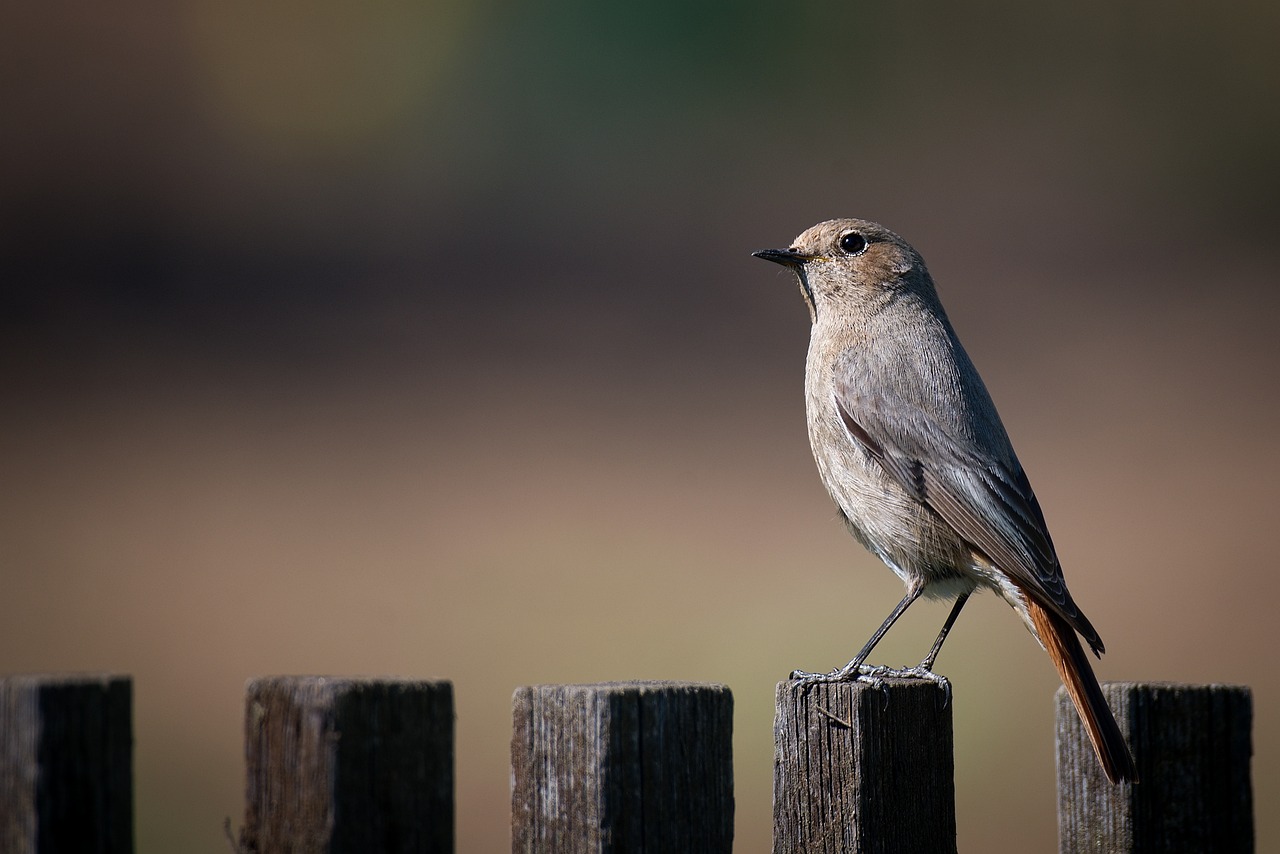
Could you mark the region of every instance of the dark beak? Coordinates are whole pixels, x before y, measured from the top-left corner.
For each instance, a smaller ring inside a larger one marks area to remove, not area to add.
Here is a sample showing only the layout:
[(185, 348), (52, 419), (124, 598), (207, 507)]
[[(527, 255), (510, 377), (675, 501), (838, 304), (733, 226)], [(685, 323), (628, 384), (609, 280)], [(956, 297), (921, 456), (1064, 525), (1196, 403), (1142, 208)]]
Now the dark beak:
[(802, 267), (806, 261), (811, 260), (809, 256), (792, 249), (765, 249), (752, 252), (753, 256), (795, 269)]

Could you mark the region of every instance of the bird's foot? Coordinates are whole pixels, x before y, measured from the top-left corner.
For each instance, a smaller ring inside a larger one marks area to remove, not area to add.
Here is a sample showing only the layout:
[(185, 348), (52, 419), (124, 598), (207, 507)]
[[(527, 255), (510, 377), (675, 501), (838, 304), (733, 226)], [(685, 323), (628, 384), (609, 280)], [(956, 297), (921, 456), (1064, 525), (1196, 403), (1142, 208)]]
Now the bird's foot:
[(870, 680), (882, 675), (888, 668), (851, 662), (848, 666), (824, 673), (795, 670), (791, 672), (789, 678), (796, 681), (815, 683), (826, 683), (849, 682), (864, 680)]
[(847, 667), (824, 673), (817, 673), (800, 670), (793, 670), (788, 677), (793, 681), (800, 682), (804, 687), (805, 694), (813, 685), (841, 683), (862, 682), (876, 689), (884, 689), (886, 683), (875, 671), (882, 669), (874, 666), (860, 665), (855, 668)]
[(952, 690), (950, 681), (944, 676), (933, 671), (923, 663), (912, 667), (900, 668), (874, 667), (875, 675), (880, 678), (913, 679), (930, 682), (942, 688), (945, 694), (945, 701), (947, 705), (951, 702)]
[(947, 705), (951, 699), (951, 683), (946, 677), (936, 673), (923, 664), (912, 667), (894, 668), (882, 665), (872, 665), (852, 662), (843, 668), (826, 673), (815, 673), (799, 670), (791, 671), (790, 679), (810, 685), (823, 683), (862, 682), (879, 689), (886, 688), (886, 679), (911, 679), (927, 681), (940, 686), (945, 692)]

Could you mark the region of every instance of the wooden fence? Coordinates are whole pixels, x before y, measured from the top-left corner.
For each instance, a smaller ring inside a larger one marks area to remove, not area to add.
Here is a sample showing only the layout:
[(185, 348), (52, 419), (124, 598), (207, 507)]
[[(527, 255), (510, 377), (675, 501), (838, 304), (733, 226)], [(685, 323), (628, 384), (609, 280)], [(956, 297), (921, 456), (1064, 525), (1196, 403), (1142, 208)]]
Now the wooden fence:
[[(513, 697), (511, 844), (514, 852), (730, 852), (733, 832), (732, 695), (723, 686), (669, 681), (520, 687)], [(245, 854), (454, 851), (454, 704), (449, 681), (270, 676), (248, 683), (245, 712), (246, 806), (237, 846)], [(952, 852), (956, 851), (951, 710), (945, 690), (927, 682), (888, 680), (884, 685), (779, 683), (775, 716), (774, 852)], [(1250, 774), (1252, 709), (1250, 690), (1236, 686), (1112, 683), (1103, 687), (1136, 757), (1141, 783), (1115, 787), (1106, 782), (1065, 692), (1059, 691), (1057, 752), (1060, 852), (1252, 852), (1254, 843)], [(120, 854), (133, 851), (131, 683), (127, 676), (85, 675), (0, 677), (0, 850), (6, 854)]]

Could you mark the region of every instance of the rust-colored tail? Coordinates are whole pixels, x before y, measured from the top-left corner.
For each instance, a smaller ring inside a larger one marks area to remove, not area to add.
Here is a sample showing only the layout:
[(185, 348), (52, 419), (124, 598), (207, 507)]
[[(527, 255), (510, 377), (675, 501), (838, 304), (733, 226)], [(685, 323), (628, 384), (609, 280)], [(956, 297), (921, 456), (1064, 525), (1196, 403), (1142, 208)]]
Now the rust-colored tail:
[(1136, 766), (1073, 628), (1061, 617), (1028, 597), (1026, 601), (1033, 623), (1070, 696), (1090, 738), (1104, 773), (1112, 783), (1137, 782)]

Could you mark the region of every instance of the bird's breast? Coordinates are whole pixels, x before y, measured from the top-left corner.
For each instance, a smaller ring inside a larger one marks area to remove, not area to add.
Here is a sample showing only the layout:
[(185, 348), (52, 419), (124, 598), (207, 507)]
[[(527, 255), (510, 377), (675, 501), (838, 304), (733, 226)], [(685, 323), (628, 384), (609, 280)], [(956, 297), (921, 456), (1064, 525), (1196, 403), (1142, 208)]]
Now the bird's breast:
[(894, 480), (850, 433), (838, 411), (830, 367), (809, 366), (806, 384), (806, 411), (810, 444), (823, 484), (844, 517), (851, 532), (861, 544), (884, 561), (905, 583), (931, 586), (950, 580), (964, 581), (971, 571), (972, 555), (955, 533), (938, 515)]

